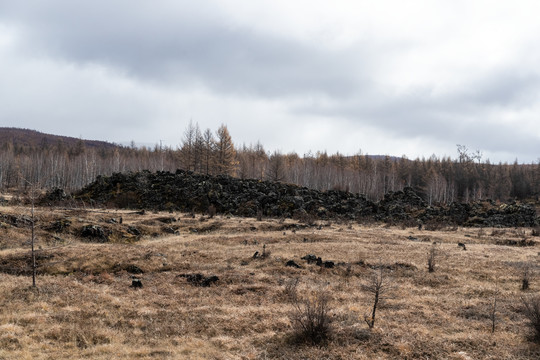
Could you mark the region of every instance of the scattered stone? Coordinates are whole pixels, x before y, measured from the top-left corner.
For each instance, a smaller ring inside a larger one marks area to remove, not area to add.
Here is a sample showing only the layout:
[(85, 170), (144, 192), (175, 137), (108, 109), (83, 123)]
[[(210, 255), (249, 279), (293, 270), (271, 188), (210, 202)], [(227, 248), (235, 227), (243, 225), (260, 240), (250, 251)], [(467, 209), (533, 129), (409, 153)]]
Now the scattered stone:
[(109, 240), (108, 235), (109, 237), (109, 231), (106, 229), (100, 226), (96, 225), (87, 225), (83, 227), (81, 232), (81, 236), (85, 238), (90, 238), (98, 242), (108, 242)]
[(417, 237), (409, 236), (406, 238), (411, 241), (419, 241), (419, 239)]
[(287, 260), (286, 266), (289, 267), (300, 268), (302, 267), (295, 262), (296, 261), (290, 260), (288, 262)]
[(195, 286), (206, 287), (208, 287), (220, 280), (219, 279), (218, 277), (214, 275), (207, 277), (199, 273), (195, 273), (197, 274), (182, 274), (178, 276), (181, 277), (186, 278), (187, 282), (188, 282)]
[[(539, 220), (534, 205), (517, 203), (501, 204), (486, 200), (464, 204), (456, 203), (445, 205), (429, 206), (411, 187), (406, 187), (402, 190), (386, 194), (382, 200), (377, 203), (370, 201), (363, 195), (334, 190), (320, 191), (290, 184), (250, 179), (239, 179), (226, 176), (212, 176), (179, 170), (174, 173), (144, 171), (136, 173), (116, 173), (110, 176), (100, 176), (92, 183), (75, 195), (73, 199), (91, 199), (94, 203), (115, 205), (119, 207), (126, 206), (125, 193), (116, 191), (119, 187), (123, 189), (130, 189), (131, 203), (136, 203), (142, 208), (160, 211), (168, 210), (205, 213), (211, 204), (215, 206), (217, 213), (230, 215), (254, 217), (260, 215), (278, 218), (291, 218), (299, 214), (318, 220), (341, 219), (356, 220), (362, 218), (368, 218), (393, 224), (397, 223), (410, 224), (429, 231), (435, 223), (440, 226), (527, 227), (538, 226)], [(161, 218), (166, 223), (177, 221), (173, 217)], [(323, 228), (319, 223), (318, 230)]]
[(317, 263), (320, 258), (319, 259), (316, 255), (310, 254), (308, 254), (301, 258), (302, 260), (306, 260), (308, 264), (315, 263)]
[(511, 246), (525, 247), (534, 246), (536, 245), (536, 242), (533, 240), (524, 239), (518, 240), (504, 239), (506, 240), (500, 240), (496, 241), (496, 245)]
[(137, 278), (132, 278), (132, 282), (131, 287), (136, 288), (142, 288), (143, 286), (141, 279)]
[(324, 261), (323, 263), (323, 267), (326, 268), (333, 268), (335, 267), (335, 263), (332, 261)]
[(417, 270), (417, 266), (407, 263), (397, 262), (393, 264), (382, 264), (384, 265), (378, 264), (374, 264), (366, 265), (373, 269), (380, 269), (381, 266), (385, 269), (393, 271), (400, 269), (407, 270)]
[(51, 204), (55, 203), (60, 202), (69, 198), (69, 197), (65, 192), (63, 189), (57, 188), (53, 188), (53, 189), (49, 191), (42, 197), (38, 200), (38, 203), (43, 204)]
[(162, 229), (163, 232), (169, 234), (178, 235), (179, 233), (180, 232), (173, 227), (169, 226), (163, 226)]
[(56, 233), (62, 233), (68, 228), (71, 226), (71, 221), (67, 219), (61, 219), (59, 220), (53, 221), (51, 224), (45, 227), (45, 230)]
[(461, 247), (464, 251), (467, 250), (466, 247), (467, 246), (463, 243), (459, 242), (458, 245), (458, 247)]
[(308, 264), (310, 264), (314, 263), (318, 266), (324, 267), (325, 268), (334, 268), (336, 264), (332, 261), (323, 261), (322, 258), (312, 254), (308, 254), (301, 258), (301, 259), (306, 260)]
[(32, 225), (32, 220), (30, 217), (26, 216), (23, 215), (19, 216), (8, 214), (0, 214), (0, 220), (5, 223), (18, 228), (23, 227), (27, 227)]
[(133, 264), (129, 264), (131, 265), (126, 266), (125, 270), (129, 273), (134, 274), (141, 274), (145, 272), (140, 268), (137, 266)]
[(130, 234), (135, 236), (139, 236), (141, 235), (141, 231), (136, 227), (132, 226), (128, 226), (127, 231)]

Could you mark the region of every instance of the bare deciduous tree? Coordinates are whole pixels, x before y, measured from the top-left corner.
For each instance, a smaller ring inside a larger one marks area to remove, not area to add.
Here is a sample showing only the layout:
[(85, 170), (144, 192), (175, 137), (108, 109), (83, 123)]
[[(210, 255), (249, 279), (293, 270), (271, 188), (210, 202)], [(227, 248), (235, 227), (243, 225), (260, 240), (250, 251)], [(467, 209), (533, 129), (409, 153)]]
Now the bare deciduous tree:
[(276, 151), (270, 156), (267, 171), (267, 178), (271, 181), (283, 181), (285, 176), (285, 169), (286, 165), (284, 160), (284, 156), (278, 151)]
[(204, 131), (203, 137), (203, 170), (207, 176), (213, 172), (214, 164), (214, 160), (215, 140), (213, 136), (212, 132), (209, 128)]
[(368, 278), (367, 282), (361, 285), (361, 289), (373, 295), (374, 299), (372, 310), (370, 315), (365, 314), (364, 319), (370, 329), (372, 329), (374, 325), (376, 316), (377, 308), (380, 302), (391, 297), (391, 293), (394, 289), (391, 278), (386, 274), (382, 265), (379, 265), (373, 272), (369, 278)]
[(228, 175), (234, 175), (236, 163), (236, 153), (232, 139), (225, 125), (221, 125), (216, 134), (216, 162), (218, 173)]
[(36, 235), (35, 232), (35, 224), (36, 220), (35, 215), (35, 203), (37, 196), (37, 192), (38, 190), (36, 184), (30, 182), (26, 179), (22, 177), (22, 180), (27, 183), (30, 187), (31, 214), (31, 238), (30, 242), (31, 246), (31, 257), (32, 279), (32, 287), (36, 289), (36, 280), (37, 268), (35, 246)]

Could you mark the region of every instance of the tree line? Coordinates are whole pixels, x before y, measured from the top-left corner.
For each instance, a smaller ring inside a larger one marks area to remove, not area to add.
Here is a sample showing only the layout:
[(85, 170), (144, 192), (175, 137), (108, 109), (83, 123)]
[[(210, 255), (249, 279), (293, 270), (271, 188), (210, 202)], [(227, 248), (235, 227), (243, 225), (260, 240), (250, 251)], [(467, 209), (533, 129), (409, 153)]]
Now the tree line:
[(60, 188), (70, 191), (78, 190), (93, 181), (99, 175), (110, 175), (116, 172), (143, 171), (175, 171), (179, 169), (210, 175), (226, 175), (244, 178), (285, 182), (320, 190), (341, 190), (364, 194), (371, 200), (378, 201), (388, 192), (401, 190), (408, 186), (413, 187), (431, 204), (450, 203), (456, 201), (466, 202), (487, 199), (506, 201), (513, 200), (538, 200), (540, 193), (540, 162), (528, 164), (508, 163), (491, 164), (489, 160), (483, 161), (480, 152), (471, 152), (464, 146), (458, 145), (456, 158), (431, 156), (412, 160), (405, 157), (373, 156), (361, 153), (347, 156), (339, 153), (329, 155), (325, 152), (308, 153), (301, 156), (295, 153), (268, 152), (260, 142), (248, 145), (235, 145), (226, 125), (221, 125), (215, 132), (209, 129), (202, 131), (197, 123), (190, 122), (182, 135), (178, 147), (163, 147), (159, 144), (152, 147), (121, 146), (99, 148), (85, 146), (84, 140), (68, 146), (61, 141), (55, 144), (45, 143), (32, 146), (21, 146), (12, 141), (4, 141), (0, 146), (0, 190), (27, 190), (28, 184), (38, 184), (45, 189)]

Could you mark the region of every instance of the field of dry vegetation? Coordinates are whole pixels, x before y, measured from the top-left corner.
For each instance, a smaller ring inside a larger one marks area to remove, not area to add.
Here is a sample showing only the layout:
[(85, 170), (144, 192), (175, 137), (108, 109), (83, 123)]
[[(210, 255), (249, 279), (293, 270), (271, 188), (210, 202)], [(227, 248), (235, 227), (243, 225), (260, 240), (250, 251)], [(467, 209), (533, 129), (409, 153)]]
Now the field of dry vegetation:
[[(87, 209), (38, 208), (36, 212), (38, 275), (35, 290), (31, 285), (29, 208), (4, 205), (0, 209), (0, 359), (403, 359), (540, 359), (540, 347), (532, 337), (521, 302), (540, 291), (540, 277), (535, 278), (539, 260), (537, 229), (440, 228), (435, 231), (348, 222), (320, 221), (309, 225), (291, 220), (213, 217), (180, 213), (160, 213)], [(378, 306), (373, 329), (367, 325), (374, 301), (374, 294), (364, 290), (374, 275), (382, 273), (388, 290)], [(314, 310), (312, 321), (324, 320), (323, 328), (316, 328), (314, 334), (301, 334), (307, 310)], [(87, 224), (103, 231), (105, 236), (81, 237)], [(309, 254), (334, 263), (321, 266), (301, 258)], [(530, 289), (521, 290), (524, 273), (529, 275)], [(434, 272), (428, 272), (428, 256), (434, 255)], [(140, 279), (143, 288), (131, 287), (134, 278)]]

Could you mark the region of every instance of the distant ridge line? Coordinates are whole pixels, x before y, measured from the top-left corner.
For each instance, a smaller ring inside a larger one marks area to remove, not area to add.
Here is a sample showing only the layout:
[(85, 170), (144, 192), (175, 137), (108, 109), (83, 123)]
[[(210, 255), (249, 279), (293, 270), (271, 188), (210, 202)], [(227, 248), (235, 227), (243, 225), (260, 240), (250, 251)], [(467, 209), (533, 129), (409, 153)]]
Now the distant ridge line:
[(32, 147), (36, 148), (56, 145), (60, 143), (69, 147), (75, 146), (82, 142), (85, 147), (100, 149), (100, 148), (111, 149), (121, 147), (120, 145), (100, 140), (89, 140), (66, 136), (56, 135), (45, 133), (35, 130), (11, 127), (0, 127), (0, 144), (4, 145), (11, 142), (14, 146), (25, 147)]

